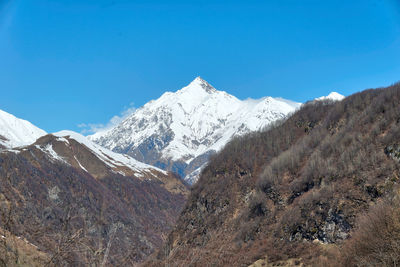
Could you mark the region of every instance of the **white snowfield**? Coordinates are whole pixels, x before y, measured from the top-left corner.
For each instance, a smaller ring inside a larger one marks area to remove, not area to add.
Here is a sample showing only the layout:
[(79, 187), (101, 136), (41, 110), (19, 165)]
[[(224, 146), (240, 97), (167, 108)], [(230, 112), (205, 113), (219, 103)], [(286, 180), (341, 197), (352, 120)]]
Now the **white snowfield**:
[[(157, 149), (165, 159), (182, 160), (188, 164), (195, 158), (209, 151), (219, 151), (232, 137), (259, 130), (274, 121), (283, 118), (300, 107), (301, 103), (291, 101), (279, 98), (266, 97), (259, 99), (253, 99), (241, 100), (223, 91), (217, 90), (198, 76), (189, 85), (174, 93), (166, 92), (158, 99), (147, 103), (115, 127), (102, 132), (98, 132), (88, 137), (90, 139), (104, 147), (116, 151), (123, 151), (127, 149), (134, 149), (144, 142), (150, 137), (154, 136), (159, 140)], [(169, 136), (170, 140), (163, 142), (165, 136)]]
[[(101, 160), (107, 165), (112, 168), (121, 167), (127, 167), (136, 173), (139, 174), (143, 173), (143, 171), (151, 171), (153, 170), (162, 173), (166, 175), (167, 172), (150, 165), (140, 162), (127, 155), (113, 152), (107, 149), (95, 144), (84, 136), (78, 133), (71, 131), (66, 130), (51, 134), (59, 138), (59, 140), (65, 142), (69, 145), (68, 139), (72, 139), (85, 146), (90, 150)], [(63, 161), (62, 157), (61, 157), (51, 148), (52, 153), (49, 154), (55, 159)], [(85, 171), (87, 171), (81, 164), (77, 159), (77, 161), (80, 167)], [(49, 151), (48, 147), (45, 151)], [(125, 175), (123, 172), (120, 174)]]
[(8, 148), (13, 148), (17, 147), (31, 144), (35, 142), (38, 138), (47, 134), (44, 130), (38, 128), (28, 121), (18, 118), (13, 115), (6, 112), (0, 109), (0, 144)]

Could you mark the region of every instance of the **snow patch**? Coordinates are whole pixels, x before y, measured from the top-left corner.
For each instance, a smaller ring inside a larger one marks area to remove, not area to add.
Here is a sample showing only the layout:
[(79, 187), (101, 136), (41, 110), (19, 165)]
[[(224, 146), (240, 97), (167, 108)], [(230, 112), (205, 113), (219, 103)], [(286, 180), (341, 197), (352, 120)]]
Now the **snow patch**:
[(185, 177), (185, 181), (190, 184), (195, 184), (198, 180), (200, 177), (201, 172), (205, 167), (208, 164), (206, 163), (201, 166), (202, 167), (197, 168), (197, 169), (186, 176)]
[(35, 145), (35, 147), (43, 152), (47, 155), (54, 160), (64, 163), (68, 165), (70, 165), (65, 159), (57, 154), (54, 150), (52, 144), (48, 144), (44, 147), (42, 147), (38, 145)]
[(18, 154), (22, 151), (14, 149), (13, 149), (6, 149), (1, 152), (11, 152), (17, 154)]
[(76, 157), (75, 155), (74, 158), (80, 167), (82, 169), (87, 172), (88, 172), (79, 161)]

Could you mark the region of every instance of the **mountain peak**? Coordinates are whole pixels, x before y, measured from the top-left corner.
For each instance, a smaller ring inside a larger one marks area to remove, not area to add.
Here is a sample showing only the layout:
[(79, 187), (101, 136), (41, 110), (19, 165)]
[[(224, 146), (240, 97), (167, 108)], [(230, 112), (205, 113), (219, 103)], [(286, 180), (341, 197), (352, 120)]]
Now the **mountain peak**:
[(327, 97), (327, 98), (335, 100), (341, 100), (345, 98), (346, 97), (336, 92), (331, 92)]
[(212, 93), (217, 91), (215, 88), (206, 81), (199, 76), (198, 76), (186, 87), (184, 88), (194, 88), (198, 89), (202, 88), (204, 90), (208, 93)]
[(286, 100), (271, 98), (241, 100), (223, 91), (219, 91), (200, 77), (196, 77), (190, 84), (175, 92), (166, 92), (158, 99), (139, 108), (125, 120), (107, 131), (99, 132), (89, 137), (89, 139), (102, 146), (116, 152), (125, 153), (137, 159), (169, 170), (173, 170), (190, 182), (194, 182), (212, 154), (219, 150), (233, 137), (261, 129), (277, 119), (281, 119), (298, 108), (301, 104)]
[(344, 99), (346, 97), (336, 92), (332, 92), (327, 96), (323, 96), (315, 99), (318, 100), (327, 100), (340, 101)]

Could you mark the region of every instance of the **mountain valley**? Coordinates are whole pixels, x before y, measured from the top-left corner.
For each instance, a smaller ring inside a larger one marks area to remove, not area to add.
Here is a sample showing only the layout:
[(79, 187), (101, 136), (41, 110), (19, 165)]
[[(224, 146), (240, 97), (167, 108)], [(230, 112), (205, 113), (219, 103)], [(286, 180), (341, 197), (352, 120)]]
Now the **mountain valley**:
[(196, 78), (192, 83), (174, 93), (169, 92), (138, 109), (115, 127), (87, 137), (72, 131), (62, 131), (50, 134), (25, 121), (5, 112), (0, 113), (1, 130), (0, 169), (0, 265), (9, 266), (286, 266), (393, 266), (393, 262), (400, 262), (400, 180), (400, 109), (400, 85), (362, 91), (345, 98), (335, 92), (302, 104), (269, 96), (258, 100), (240, 100), (222, 91), (218, 91), (201, 78)]

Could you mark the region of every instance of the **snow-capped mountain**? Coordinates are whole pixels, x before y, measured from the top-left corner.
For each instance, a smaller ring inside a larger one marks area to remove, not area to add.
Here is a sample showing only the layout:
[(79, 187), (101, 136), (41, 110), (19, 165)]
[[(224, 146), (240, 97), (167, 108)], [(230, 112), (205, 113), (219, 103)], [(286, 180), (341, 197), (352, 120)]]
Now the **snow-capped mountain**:
[(11, 148), (30, 144), (36, 141), (36, 139), (47, 134), (44, 130), (40, 129), (29, 122), (25, 120), (17, 118), (17, 117), (2, 110), (0, 110), (0, 147), (7, 148)]
[(336, 92), (331, 92), (328, 96), (324, 96), (314, 99), (317, 100), (327, 100), (340, 101), (344, 99), (346, 97)]
[(140, 108), (116, 126), (108, 130), (96, 133), (88, 138), (98, 144), (115, 152), (128, 154), (139, 160), (167, 170), (171, 170), (178, 173), (190, 182), (194, 182), (200, 170), (208, 160), (209, 156), (219, 150), (233, 137), (261, 129), (273, 121), (284, 118), (288, 114), (296, 110), (302, 104), (279, 98), (266, 97), (259, 99), (240, 100), (224, 91), (219, 91), (198, 76), (187, 86), (173, 93), (169, 92), (164, 93), (159, 99), (149, 102)]

